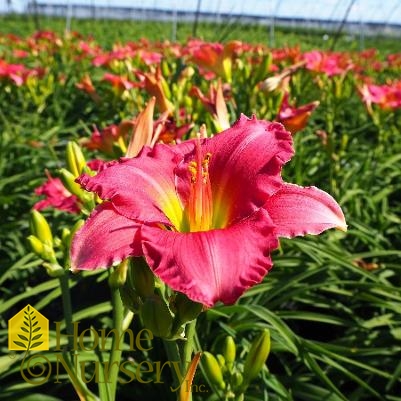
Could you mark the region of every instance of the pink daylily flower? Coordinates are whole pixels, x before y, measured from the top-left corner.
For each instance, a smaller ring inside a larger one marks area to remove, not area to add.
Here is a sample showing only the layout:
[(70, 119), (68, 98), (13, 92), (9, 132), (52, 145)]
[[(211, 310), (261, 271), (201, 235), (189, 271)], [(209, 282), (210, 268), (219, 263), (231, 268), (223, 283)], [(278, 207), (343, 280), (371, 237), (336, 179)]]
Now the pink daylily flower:
[(397, 81), (382, 85), (369, 84), (365, 84), (359, 88), (359, 92), (370, 114), (373, 113), (372, 104), (377, 104), (381, 109), (386, 110), (394, 110), (401, 107), (401, 81)]
[(294, 134), (304, 129), (307, 124), (311, 114), (314, 110), (319, 104), (319, 101), (315, 101), (298, 107), (291, 106), (288, 101), (289, 95), (287, 91), (284, 95), (276, 120), (284, 125), (287, 130)]
[(35, 189), (35, 194), (39, 196), (44, 196), (45, 198), (39, 201), (34, 204), (33, 209), (40, 210), (49, 208), (53, 208), (64, 211), (69, 213), (76, 214), (80, 212), (81, 208), (77, 197), (69, 192), (64, 186), (59, 178), (53, 178), (48, 172), (48, 180), (42, 185)]
[(72, 269), (91, 270), (116, 264), (130, 256), (143, 256), (155, 274), (174, 290), (184, 293), (191, 299), (210, 307), (219, 301), (231, 305), (250, 287), (260, 282), (272, 267), (271, 252), (278, 247), (278, 238), (309, 234), (318, 234), (327, 229), (335, 227), (345, 230), (346, 224), (341, 208), (330, 195), (314, 187), (302, 187), (284, 182), (281, 177), (281, 167), (293, 157), (292, 137), (281, 124), (241, 117), (232, 127), (213, 137), (185, 141), (175, 146), (156, 144), (153, 148), (145, 147), (137, 157), (112, 162), (95, 176), (83, 175), (77, 180), (84, 189), (97, 193), (104, 202), (98, 206), (73, 239), (71, 253)]
[(306, 64), (306, 69), (316, 72), (325, 74), (330, 77), (337, 75), (345, 74), (349, 70), (353, 68), (354, 66), (351, 59), (346, 53), (334, 52), (325, 52), (316, 50), (312, 50), (303, 54), (303, 58)]

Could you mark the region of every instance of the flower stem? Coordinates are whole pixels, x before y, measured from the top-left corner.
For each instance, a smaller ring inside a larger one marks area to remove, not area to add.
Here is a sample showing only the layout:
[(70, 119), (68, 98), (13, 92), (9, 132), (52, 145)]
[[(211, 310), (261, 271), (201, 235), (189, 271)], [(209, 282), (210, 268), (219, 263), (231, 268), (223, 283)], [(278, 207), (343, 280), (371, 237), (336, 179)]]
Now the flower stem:
[(116, 331), (116, 335), (113, 337), (111, 353), (110, 358), (110, 370), (109, 374), (110, 390), (111, 400), (114, 401), (116, 396), (117, 384), (117, 378), (122, 354), (122, 350), (120, 347), (120, 337), (123, 333), (123, 322), (124, 318), (123, 315), (124, 309), (119, 290), (117, 286), (110, 285), (111, 293), (111, 298), (113, 313), (113, 327)]
[(184, 345), (183, 350), (181, 357), (181, 366), (182, 374), (185, 375), (186, 373), (187, 367), (191, 361), (192, 359), (192, 354), (194, 350), (195, 343), (194, 342), (194, 338), (196, 331), (196, 319), (188, 323), (188, 324), (186, 328), (186, 337), (187, 339)]
[[(181, 357), (181, 371), (184, 378), (187, 372), (188, 367), (189, 367), (192, 360), (192, 356), (195, 346), (196, 322), (198, 321), (195, 319), (188, 323), (186, 327), (186, 341), (184, 345)], [(190, 401), (192, 400), (192, 394), (190, 391), (187, 400)]]
[(74, 346), (73, 333), (73, 318), (71, 302), (71, 297), (69, 284), (68, 271), (64, 271), (64, 273), (59, 276), (62, 300), (63, 312), (66, 329), (68, 336), (68, 353), (67, 364), (74, 376), (71, 379), (72, 384), (80, 399), (84, 399), (88, 401), (97, 401), (98, 399), (87, 387), (84, 382), (80, 378), (80, 373), (73, 368), (77, 366), (74, 362), (74, 354), (77, 352), (73, 350)]
[[(162, 339), (163, 343), (167, 356), (168, 361), (171, 362), (179, 362), (181, 369), (181, 360), (179, 350), (176, 341), (171, 341), (166, 339)], [(176, 389), (180, 386), (180, 377), (178, 376), (176, 371), (172, 368), (171, 369), (171, 370), (173, 378), (173, 388)], [(179, 393), (179, 391), (178, 390), (177, 393), (177, 397)]]
[(72, 359), (72, 351), (74, 346), (73, 339), (73, 321), (72, 314), (71, 297), (69, 285), (68, 273), (64, 272), (59, 278), (60, 285), (61, 289), (62, 301), (64, 318), (66, 329), (68, 336), (68, 348), (70, 351), (69, 355)]

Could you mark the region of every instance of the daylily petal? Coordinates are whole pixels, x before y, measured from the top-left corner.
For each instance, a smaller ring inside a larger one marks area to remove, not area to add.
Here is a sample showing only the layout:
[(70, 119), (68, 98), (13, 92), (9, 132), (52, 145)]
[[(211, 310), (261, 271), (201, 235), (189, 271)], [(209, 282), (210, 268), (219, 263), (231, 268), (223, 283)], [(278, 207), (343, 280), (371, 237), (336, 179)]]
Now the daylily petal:
[(137, 256), (141, 255), (141, 251), (139, 243), (135, 238), (137, 236), (139, 225), (135, 222), (117, 213), (110, 202), (105, 202), (97, 207), (92, 213), (80, 230), (76, 234), (73, 239), (71, 249), (71, 260), (73, 264), (71, 269), (92, 270), (99, 268), (105, 268), (119, 263), (129, 256)]
[(112, 164), (93, 177), (86, 175), (81, 176), (78, 181), (86, 190), (96, 192), (102, 200), (110, 200), (118, 212), (130, 219), (145, 222), (173, 225), (179, 230), (183, 219), (182, 205), (176, 193), (174, 179), (174, 169), (178, 159), (182, 156), (170, 146), (159, 144), (153, 148), (145, 147), (138, 157), (121, 159), (118, 163)]
[(181, 233), (159, 229), (158, 227), (144, 226), (141, 229), (142, 246), (147, 262), (154, 272), (158, 276), (173, 289), (184, 293), (193, 300), (212, 307), (219, 300), (227, 304), (233, 304), (246, 289), (260, 282), (272, 266), (269, 253), (279, 245), (274, 233), (274, 227), (268, 214), (263, 208), (251, 216), (225, 229), (186, 233)]
[(276, 235), (290, 238), (295, 236), (309, 234), (318, 234), (329, 228), (338, 228), (345, 231), (347, 227), (343, 213), (337, 202), (327, 193), (315, 187), (303, 187), (293, 184), (285, 183), (281, 189), (268, 199), (266, 203), (263, 207), (267, 210), (276, 227)]
[[(292, 141), (291, 134), (285, 130), (281, 124), (268, 122), (254, 118), (250, 119), (242, 115), (238, 121), (230, 128), (211, 138), (203, 140), (202, 147), (204, 154), (210, 153), (209, 174), (212, 191), (214, 212), (213, 223), (213, 228), (222, 228), (253, 213), (265, 203), (267, 197), (275, 193), (283, 183), (280, 173), (282, 167), (293, 155)], [(190, 152), (186, 157), (184, 162), (177, 169), (177, 190), (182, 200), (188, 199), (190, 177), (187, 165), (194, 157), (194, 152)], [(183, 148), (183, 153), (189, 149)]]

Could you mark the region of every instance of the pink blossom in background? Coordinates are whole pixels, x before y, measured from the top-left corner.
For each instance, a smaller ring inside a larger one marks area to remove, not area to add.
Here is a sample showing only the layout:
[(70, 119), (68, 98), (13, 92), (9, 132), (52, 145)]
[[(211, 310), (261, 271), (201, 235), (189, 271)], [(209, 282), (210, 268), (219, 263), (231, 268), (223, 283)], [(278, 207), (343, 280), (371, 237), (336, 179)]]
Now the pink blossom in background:
[(39, 196), (44, 196), (44, 199), (41, 200), (34, 204), (33, 209), (38, 210), (52, 208), (71, 213), (75, 214), (80, 212), (79, 202), (77, 197), (69, 192), (64, 186), (60, 179), (51, 177), (48, 173), (48, 180), (42, 185), (35, 189), (35, 194)]

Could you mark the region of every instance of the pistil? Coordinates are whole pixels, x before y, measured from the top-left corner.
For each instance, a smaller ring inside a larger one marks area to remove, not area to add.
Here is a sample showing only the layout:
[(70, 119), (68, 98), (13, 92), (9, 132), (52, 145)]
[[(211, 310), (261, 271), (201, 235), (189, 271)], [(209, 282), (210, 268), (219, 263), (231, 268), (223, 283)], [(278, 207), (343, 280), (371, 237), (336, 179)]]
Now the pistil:
[(189, 228), (191, 232), (210, 230), (212, 226), (213, 208), (212, 197), (212, 193), (209, 175), (209, 165), (211, 154), (207, 153), (204, 157), (202, 154), (201, 143), (201, 134), (198, 134), (195, 144), (195, 160), (189, 163), (188, 167), (191, 177), (190, 190), (187, 213), (188, 214)]

